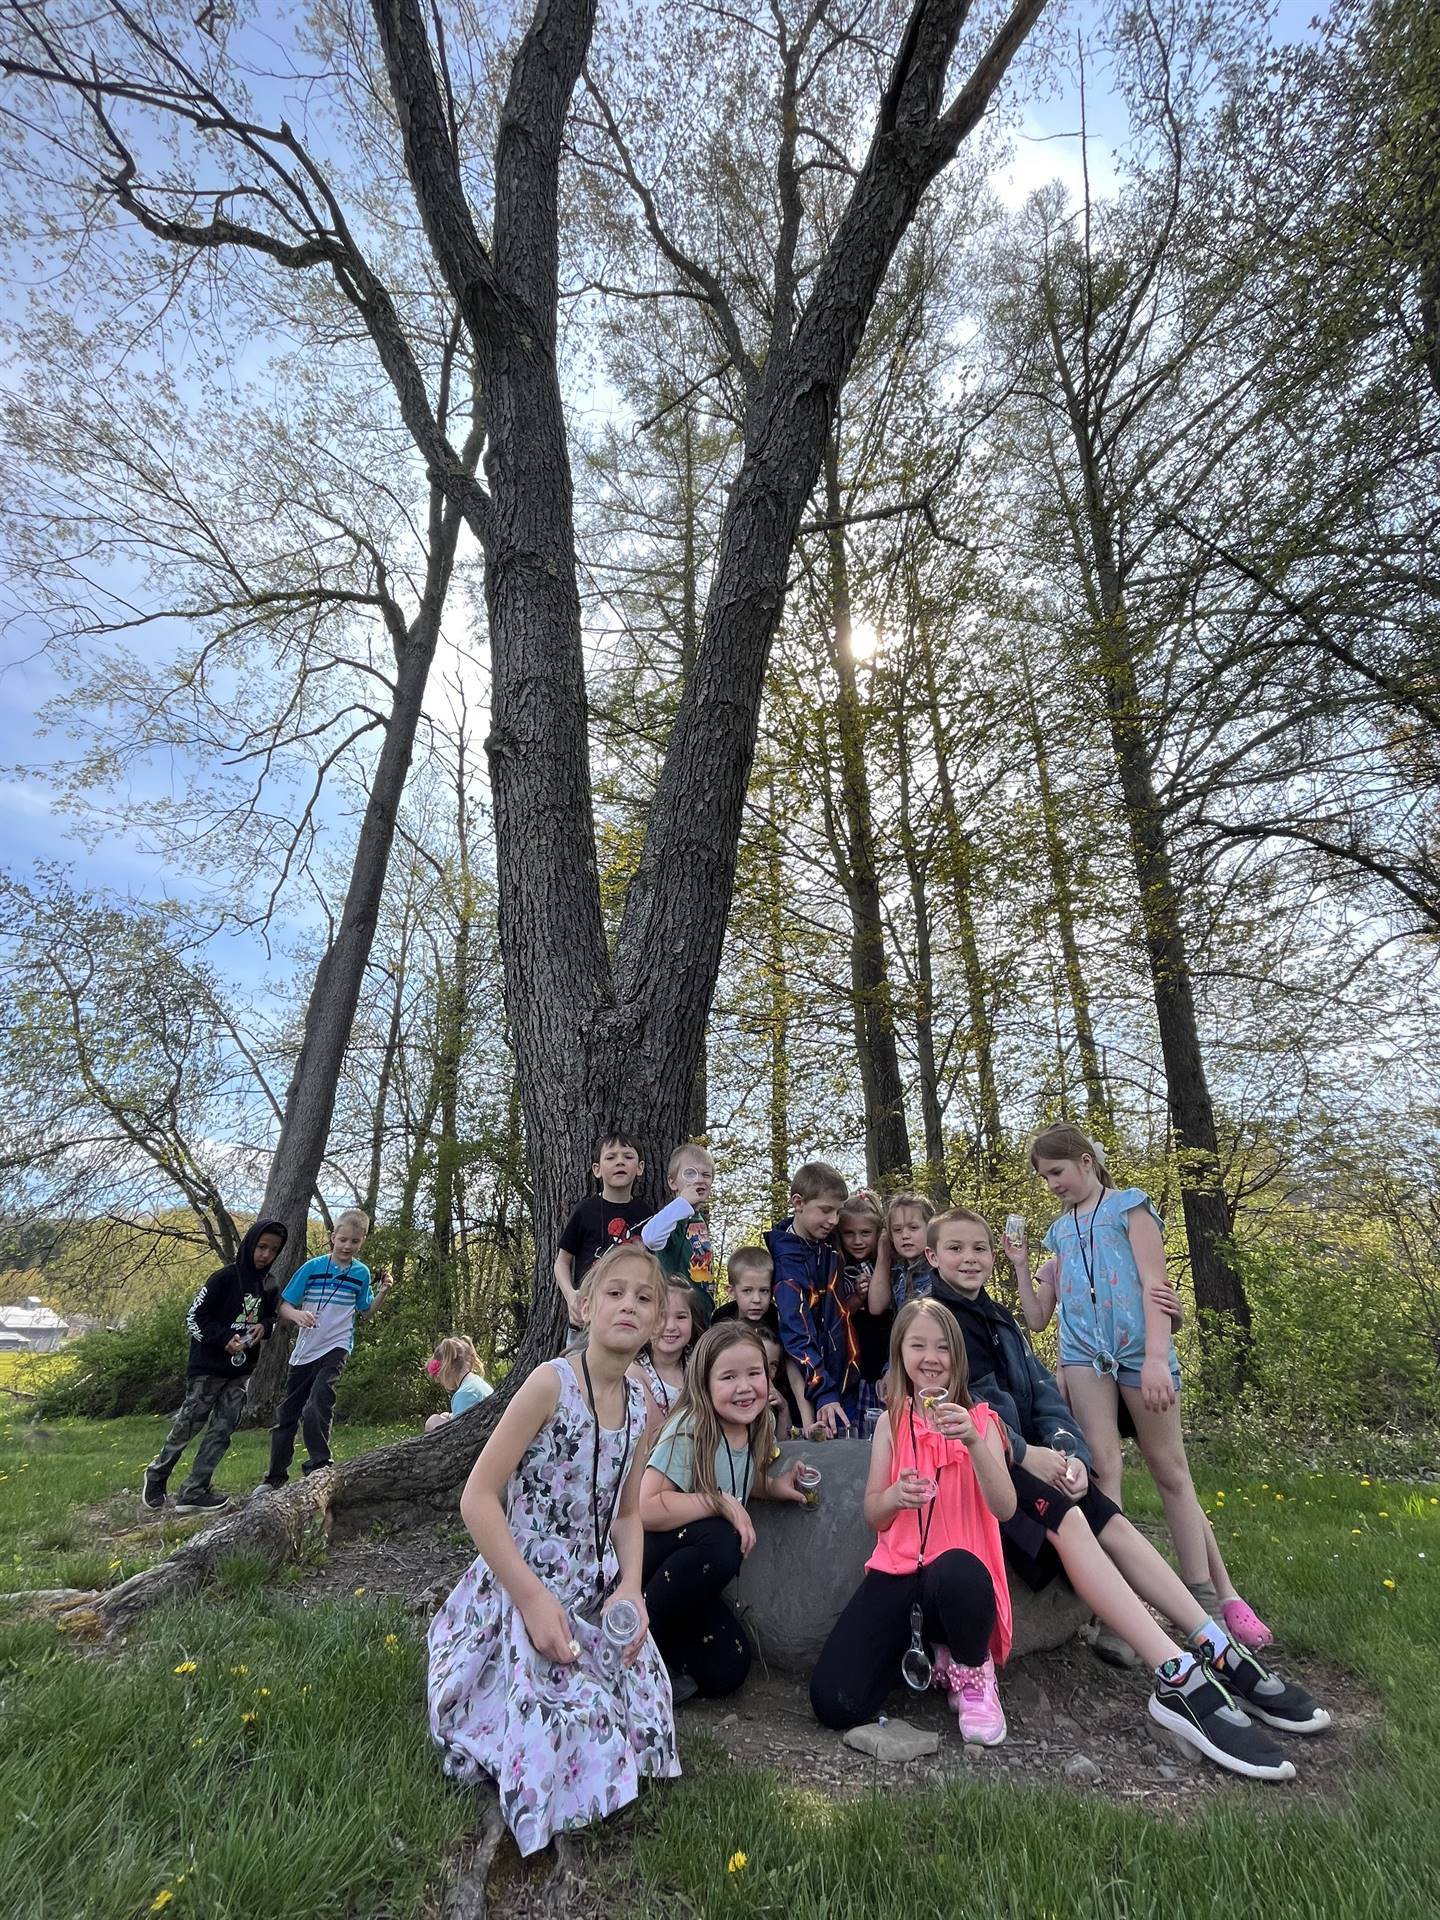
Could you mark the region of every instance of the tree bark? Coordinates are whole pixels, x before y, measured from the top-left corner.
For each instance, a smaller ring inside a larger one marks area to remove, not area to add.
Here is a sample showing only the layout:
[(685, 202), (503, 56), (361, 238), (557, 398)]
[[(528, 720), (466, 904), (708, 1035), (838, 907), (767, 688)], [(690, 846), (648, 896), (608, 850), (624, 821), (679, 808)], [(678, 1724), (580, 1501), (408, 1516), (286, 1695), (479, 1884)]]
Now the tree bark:
[[(436, 645), (460, 522), (459, 513), (447, 506), (432, 550), (424, 600), (397, 652), (394, 698), (355, 850), (339, 930), (317, 968), (305, 1012), (301, 1044), (287, 1090), (282, 1121), (267, 1179), (262, 1214), (284, 1221), (290, 1234), (274, 1280), (278, 1286), (306, 1259), (309, 1204), (322, 1163), (341, 1074), (376, 929), (399, 810)], [(273, 1411), (283, 1383), (292, 1336), (277, 1324), (273, 1337), (265, 1342), (250, 1382), (248, 1405), (251, 1417), (265, 1418)]]
[(1107, 1133), (1111, 1117), (1093, 1025), (1089, 995), (1079, 949), (1073, 891), (1073, 864), (1062, 839), (1044, 732), (1034, 700), (1028, 657), (1023, 665), (1025, 711), (1036, 770), (1047, 865), (1051, 881), (1051, 895), (1086, 1098), (1087, 1120), (1092, 1132)]
[(865, 718), (858, 685), (853, 647), (853, 613), (838, 466), (838, 434), (831, 432), (825, 446), (824, 477), (831, 611), (839, 691), (833, 719), (841, 766), (841, 802), (846, 838), (845, 882), (851, 921), (850, 964), (852, 997), (863, 1100), (868, 1185), (882, 1191), (908, 1186), (911, 1176), (911, 1153), (886, 951), (870, 787), (865, 765)]
[(915, 1029), (920, 1101), (924, 1133), (926, 1162), (921, 1184), (939, 1211), (954, 1204), (947, 1163), (934, 1028), (934, 990), (930, 901), (928, 890), (928, 861), (917, 844), (913, 821), (911, 752), (905, 700), (898, 698), (895, 703), (895, 755), (899, 794), (899, 828), (901, 849), (907, 873), (915, 932)]
[(954, 938), (960, 952), (969, 1018), (969, 1051), (975, 1067), (980, 1140), (981, 1176), (986, 1182), (996, 1177), (1004, 1141), (994, 1060), (994, 1035), (987, 978), (981, 956), (973, 905), (974, 879), (973, 843), (961, 820), (933, 660), (927, 637), (921, 651), (925, 701), (932, 739), (946, 846), (949, 884), (955, 919)]

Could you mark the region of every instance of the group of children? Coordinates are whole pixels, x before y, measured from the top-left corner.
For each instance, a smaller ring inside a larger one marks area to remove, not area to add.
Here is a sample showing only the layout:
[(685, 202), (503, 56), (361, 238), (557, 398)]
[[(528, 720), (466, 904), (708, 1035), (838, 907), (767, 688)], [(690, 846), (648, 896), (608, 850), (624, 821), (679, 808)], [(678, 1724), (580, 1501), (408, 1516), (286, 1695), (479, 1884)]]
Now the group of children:
[[(1115, 1190), (1097, 1145), (1069, 1127), (1046, 1130), (1030, 1160), (1064, 1210), (1045, 1238), (1050, 1260), (1032, 1276), (1023, 1219), (1011, 1218), (1004, 1243), (1031, 1327), (1060, 1312), (1060, 1382), (1040, 1363), (1016, 1321), (988, 1292), (996, 1251), (987, 1222), (962, 1207), (937, 1214), (920, 1195), (850, 1195), (835, 1168), (810, 1161), (794, 1175), (791, 1215), (727, 1261), (731, 1299), (716, 1309), (714, 1252), (704, 1214), (714, 1172), (706, 1150), (687, 1142), (666, 1169), (673, 1201), (649, 1216), (633, 1199), (643, 1167), (635, 1144), (617, 1135), (600, 1142), (593, 1169), (601, 1191), (567, 1223), (554, 1273), (583, 1339), (523, 1382), (479, 1455), (460, 1505), (480, 1554), (430, 1627), (429, 1721), (447, 1773), (462, 1780), (490, 1777), (522, 1853), (629, 1802), (643, 1777), (678, 1773), (672, 1704), (690, 1694), (726, 1695), (744, 1682), (753, 1650), (724, 1593), (755, 1541), (752, 1500), (806, 1501), (807, 1461), (780, 1461), (776, 1437), (793, 1426), (815, 1441), (852, 1429), (873, 1433), (864, 1508), (876, 1545), (811, 1674), (811, 1705), (824, 1724), (844, 1729), (874, 1715), (898, 1681), (946, 1689), (965, 1739), (993, 1745), (1006, 1736), (996, 1673), (1010, 1647), (1010, 1574), (1038, 1588), (1062, 1569), (1096, 1617), (1097, 1652), (1153, 1669), (1149, 1715), (1210, 1760), (1247, 1778), (1283, 1780), (1295, 1769), (1269, 1732), (1319, 1733), (1330, 1718), (1304, 1689), (1270, 1672), (1255, 1654), (1272, 1636), (1231, 1586), (1184, 1463), (1172, 1329), (1180, 1306), (1165, 1277), (1158, 1216), (1137, 1189)], [(1128, 1421), (1161, 1491), (1181, 1562), (1180, 1576), (1119, 1510), (1121, 1419)]]
[[(303, 1263), (280, 1292), (265, 1282), (289, 1235), (283, 1222), (259, 1219), (246, 1231), (235, 1259), (208, 1277), (188, 1309), (189, 1346), (184, 1398), (160, 1451), (143, 1473), (142, 1506), (152, 1514), (166, 1510), (168, 1481), (192, 1438), (200, 1441), (174, 1506), (177, 1514), (218, 1513), (230, 1503), (211, 1483), (244, 1410), (247, 1388), (262, 1342), (273, 1334), (277, 1322), (291, 1323), (299, 1330), (289, 1358), (286, 1385), (271, 1431), (269, 1466), (255, 1493), (263, 1497), (287, 1482), (299, 1430), (307, 1448), (301, 1472), (307, 1475), (331, 1464), (330, 1440), (338, 1382), (353, 1347), (356, 1321), (384, 1298), (393, 1283), (384, 1269), (373, 1276), (358, 1256), (370, 1227), (366, 1212), (352, 1207), (334, 1218), (329, 1253)], [(431, 1415), (424, 1424), (430, 1432), (491, 1394), (472, 1341), (451, 1335), (438, 1343), (424, 1370), (449, 1397), (449, 1410)]]

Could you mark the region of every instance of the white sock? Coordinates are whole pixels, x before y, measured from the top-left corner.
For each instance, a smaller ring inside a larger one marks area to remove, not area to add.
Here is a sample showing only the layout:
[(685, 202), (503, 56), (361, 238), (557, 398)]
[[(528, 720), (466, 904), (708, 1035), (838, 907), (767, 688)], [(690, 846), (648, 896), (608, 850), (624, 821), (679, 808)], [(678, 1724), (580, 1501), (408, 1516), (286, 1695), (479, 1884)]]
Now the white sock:
[(1230, 1650), (1231, 1642), (1226, 1632), (1209, 1617), (1187, 1637), (1186, 1645), (1198, 1651), (1202, 1648), (1208, 1648), (1218, 1661)]

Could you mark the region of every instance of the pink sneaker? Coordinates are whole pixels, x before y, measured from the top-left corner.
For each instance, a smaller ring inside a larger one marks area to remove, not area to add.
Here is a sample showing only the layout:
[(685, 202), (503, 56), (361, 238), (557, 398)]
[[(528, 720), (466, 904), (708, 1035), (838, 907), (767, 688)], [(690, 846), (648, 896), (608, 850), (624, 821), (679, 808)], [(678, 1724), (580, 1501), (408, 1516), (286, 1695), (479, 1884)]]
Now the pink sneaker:
[(999, 1746), (1006, 1738), (1007, 1724), (1000, 1701), (993, 1659), (988, 1657), (981, 1667), (952, 1667), (950, 1671), (959, 1684), (951, 1690), (951, 1701), (957, 1712), (960, 1731), (965, 1741), (988, 1747)]
[(1244, 1600), (1236, 1598), (1225, 1603), (1221, 1609), (1222, 1623), (1230, 1638), (1250, 1650), (1257, 1650), (1271, 1645), (1274, 1637), (1270, 1629)]

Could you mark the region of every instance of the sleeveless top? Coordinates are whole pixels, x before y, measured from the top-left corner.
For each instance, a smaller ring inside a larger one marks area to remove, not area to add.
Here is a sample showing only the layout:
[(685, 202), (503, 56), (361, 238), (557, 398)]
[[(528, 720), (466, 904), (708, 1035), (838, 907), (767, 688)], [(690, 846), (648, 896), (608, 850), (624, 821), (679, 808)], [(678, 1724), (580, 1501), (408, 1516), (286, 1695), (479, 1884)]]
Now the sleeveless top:
[[(929, 1508), (900, 1510), (889, 1528), (877, 1534), (875, 1549), (866, 1563), (866, 1569), (896, 1575), (913, 1574), (918, 1568), (922, 1525), (932, 1513), (925, 1537), (925, 1560), (932, 1564), (943, 1552), (961, 1548), (981, 1560), (991, 1577), (998, 1609), (990, 1647), (998, 1665), (1006, 1661), (1012, 1637), (1012, 1614), (999, 1522), (986, 1503), (966, 1445), (937, 1435), (917, 1416), (912, 1427), (908, 1411), (901, 1418), (892, 1451), (890, 1485), (911, 1467), (938, 1483), (937, 1495)], [(1004, 1436), (1003, 1424), (986, 1404), (980, 1402), (970, 1411), (982, 1436), (993, 1426)]]

